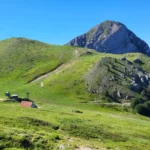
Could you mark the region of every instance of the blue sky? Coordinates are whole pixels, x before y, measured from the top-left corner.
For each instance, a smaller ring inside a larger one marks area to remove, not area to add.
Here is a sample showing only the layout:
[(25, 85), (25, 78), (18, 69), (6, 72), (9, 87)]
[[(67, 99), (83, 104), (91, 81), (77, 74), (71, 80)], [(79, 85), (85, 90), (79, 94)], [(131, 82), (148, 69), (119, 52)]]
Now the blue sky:
[(111, 20), (118, 21), (123, 23), (138, 36), (145, 41), (150, 45), (150, 13), (149, 9), (150, 5), (150, 1), (148, 0), (113, 0), (0, 0), (0, 40), (12, 37), (24, 37), (39, 40), (47, 43), (60, 45), (66, 43), (75, 37), (86, 32), (91, 28), (96, 25), (106, 20)]

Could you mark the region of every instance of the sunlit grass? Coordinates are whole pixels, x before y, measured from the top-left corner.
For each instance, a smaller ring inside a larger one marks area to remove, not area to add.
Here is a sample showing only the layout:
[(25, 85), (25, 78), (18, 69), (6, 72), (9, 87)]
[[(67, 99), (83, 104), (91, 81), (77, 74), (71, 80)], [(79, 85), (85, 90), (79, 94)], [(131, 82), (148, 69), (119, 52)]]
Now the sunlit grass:
[[(99, 149), (103, 148), (108, 149), (133, 150), (148, 150), (150, 146), (149, 139), (150, 141), (150, 119), (145, 117), (132, 113), (130, 109), (116, 106), (109, 106), (110, 108), (103, 106), (99, 103), (95, 102), (96, 95), (87, 92), (85, 79), (88, 73), (93, 67), (97, 63), (104, 57), (112, 57), (120, 59), (125, 56), (130, 62), (140, 57), (144, 63), (143, 67), (148, 71), (150, 69), (147, 63), (149, 62), (149, 58), (143, 55), (131, 53), (130, 54), (118, 55), (99, 53), (86, 49), (75, 47), (50, 45), (31, 40), (23, 39), (17, 39), (13, 38), (0, 42), (0, 93), (0, 98), (7, 99), (4, 92), (8, 91), (12, 94), (18, 94), (20, 98), (26, 97), (26, 93), (30, 91), (30, 99), (34, 101), (39, 108), (40, 109), (28, 109), (20, 107), (19, 103), (0, 102), (0, 149), (9, 148), (20, 149), (52, 149), (56, 150), (60, 145), (64, 145), (65, 149), (72, 150), (78, 147), (83, 146), (95, 149)], [(27, 83), (36, 77), (46, 73), (51, 73), (51, 75), (33, 83)], [(53, 71), (61, 64), (63, 64), (63, 68), (55, 72)], [(42, 81), (45, 87), (39, 86)], [(87, 53), (89, 50), (91, 54)]]

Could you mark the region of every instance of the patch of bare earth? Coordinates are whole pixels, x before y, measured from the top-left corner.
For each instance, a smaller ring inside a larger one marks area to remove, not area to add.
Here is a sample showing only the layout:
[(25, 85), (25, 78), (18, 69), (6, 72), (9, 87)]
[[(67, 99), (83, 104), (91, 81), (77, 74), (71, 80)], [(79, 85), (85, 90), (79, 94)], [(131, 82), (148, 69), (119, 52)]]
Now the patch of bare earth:
[(86, 147), (82, 146), (75, 149), (76, 150), (107, 150), (103, 148), (95, 149), (88, 147)]
[(34, 80), (28, 83), (33, 83), (37, 82), (41, 80), (41, 81), (55, 74), (57, 74), (73, 66), (77, 61), (72, 61), (66, 64), (63, 64), (56, 68), (55, 70), (40, 76)]

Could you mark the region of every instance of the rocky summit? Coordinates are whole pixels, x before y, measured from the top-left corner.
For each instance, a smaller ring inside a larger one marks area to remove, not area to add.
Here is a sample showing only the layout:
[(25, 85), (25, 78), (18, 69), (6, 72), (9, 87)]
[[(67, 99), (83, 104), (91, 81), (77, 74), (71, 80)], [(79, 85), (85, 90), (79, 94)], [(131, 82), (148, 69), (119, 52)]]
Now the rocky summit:
[(116, 54), (120, 54), (134, 52), (138, 52), (150, 55), (150, 49), (148, 45), (142, 40), (138, 37), (123, 24), (118, 22), (112, 21), (106, 21), (96, 26), (90, 30), (86, 33), (75, 38), (68, 43), (68, 45), (73, 46), (85, 47), (96, 50), (96, 51), (100, 52)]

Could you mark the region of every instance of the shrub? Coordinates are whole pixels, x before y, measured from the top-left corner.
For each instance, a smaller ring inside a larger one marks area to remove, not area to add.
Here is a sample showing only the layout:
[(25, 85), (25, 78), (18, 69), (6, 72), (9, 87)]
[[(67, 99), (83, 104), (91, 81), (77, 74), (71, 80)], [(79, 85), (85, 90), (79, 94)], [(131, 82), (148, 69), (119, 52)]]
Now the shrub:
[(79, 113), (84, 113), (82, 111), (78, 110), (72, 110), (72, 112)]
[(140, 114), (146, 116), (150, 116), (150, 109), (147, 109), (149, 108), (144, 106), (146, 105), (140, 104), (139, 104), (135, 106), (135, 111)]
[(150, 111), (150, 101), (146, 101), (143, 105), (149, 109)]
[(131, 102), (131, 108), (133, 108), (133, 109), (137, 106), (135, 105), (142, 104), (144, 103), (144, 100), (142, 99), (138, 99), (134, 98)]

